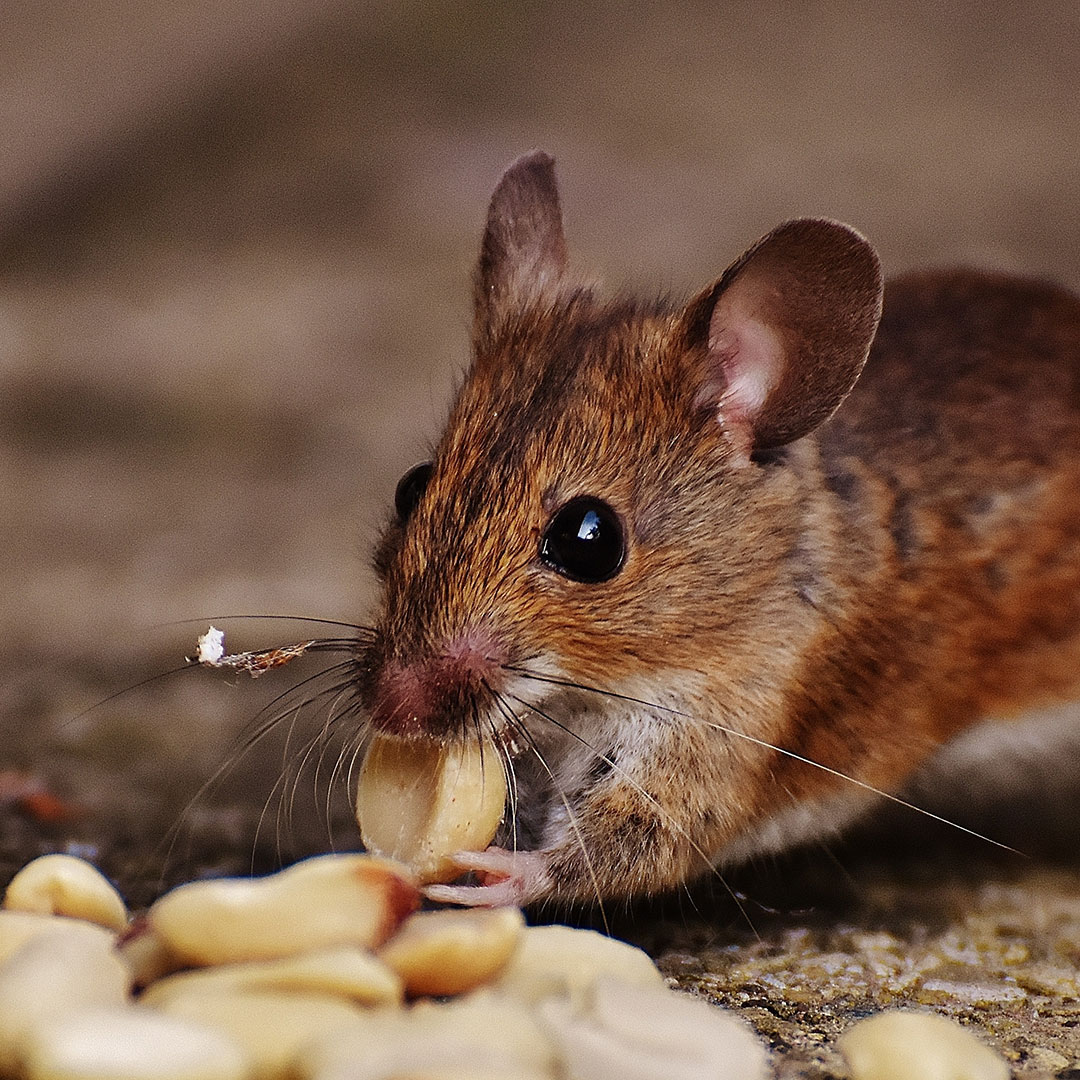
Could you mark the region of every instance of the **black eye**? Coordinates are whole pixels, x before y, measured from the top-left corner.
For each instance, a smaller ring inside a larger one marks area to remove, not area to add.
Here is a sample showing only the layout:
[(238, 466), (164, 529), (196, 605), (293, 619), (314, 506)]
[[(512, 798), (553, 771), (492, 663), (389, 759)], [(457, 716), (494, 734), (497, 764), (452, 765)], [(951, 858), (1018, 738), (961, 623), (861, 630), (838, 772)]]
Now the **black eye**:
[(581, 496), (568, 501), (551, 519), (541, 539), (539, 556), (548, 566), (567, 577), (585, 583), (599, 583), (614, 577), (622, 567), (626, 553), (623, 529), (618, 516), (606, 503), (595, 497)]
[(416, 465), (412, 468), (400, 479), (395, 492), (395, 508), (399, 520), (403, 525), (414, 509), (422, 495), (429, 481), (432, 470), (432, 463), (427, 462)]

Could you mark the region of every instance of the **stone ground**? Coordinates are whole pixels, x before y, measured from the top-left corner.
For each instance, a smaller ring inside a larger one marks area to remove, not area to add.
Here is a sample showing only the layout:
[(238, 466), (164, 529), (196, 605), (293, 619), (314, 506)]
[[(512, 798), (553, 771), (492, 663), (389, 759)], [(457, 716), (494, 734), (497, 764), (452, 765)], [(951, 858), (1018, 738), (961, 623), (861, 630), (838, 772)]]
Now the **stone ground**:
[[(350, 733), (319, 738), (326, 710), (266, 704), (308, 675), (330, 698), (333, 678), (310, 664), (256, 684), (194, 671), (118, 691), (176, 667), (207, 617), (250, 613), (362, 620), (372, 598), (365, 556), (396, 481), (436, 433), (465, 351), (469, 278), (487, 196), (502, 166), (525, 149), (543, 145), (558, 157), (570, 241), (579, 264), (614, 286), (694, 290), (772, 224), (799, 213), (848, 219), (875, 240), (890, 271), (956, 261), (1048, 275), (1077, 286), (1080, 11), (1068, 0), (1023, 6), (900, 2), (612, 4), (395, 3), (46, 0), (5, 11), (0, 46), (0, 750), (0, 879), (38, 852), (67, 847), (99, 858), (137, 904), (192, 874), (246, 871), (352, 840), (345, 794)], [(1043, 797), (1041, 783), (995, 811), (989, 830), (1034, 857), (1005, 856), (932, 827), (886, 845), (890, 827), (734, 879), (743, 915), (719, 884), (612, 920), (615, 930), (646, 944), (676, 981), (739, 1008), (778, 1048), (781, 1076), (840, 1077), (831, 1038), (855, 1016), (897, 1002), (936, 1007), (984, 1030), (1026, 1076), (1080, 1076), (1076, 973), (1080, 949), (1080, 865), (1073, 856), (1075, 800), (1049, 805), (1046, 822), (1021, 828), (1013, 819)], [(227, 621), (232, 645), (249, 648), (320, 632), (297, 623)], [(62, 798), (73, 816), (47, 823), (15, 797), (29, 781)], [(236, 749), (268, 707), (286, 718), (250, 754)]]

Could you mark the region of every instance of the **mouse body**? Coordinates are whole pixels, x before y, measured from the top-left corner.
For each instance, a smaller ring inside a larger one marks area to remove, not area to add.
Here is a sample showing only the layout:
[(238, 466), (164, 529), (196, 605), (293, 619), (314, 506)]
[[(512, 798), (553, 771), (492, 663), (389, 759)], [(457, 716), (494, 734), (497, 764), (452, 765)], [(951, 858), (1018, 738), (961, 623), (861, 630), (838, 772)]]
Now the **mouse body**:
[(600, 298), (570, 273), (552, 159), (536, 151), (505, 172), (490, 203), (476, 277), (472, 360), (431, 460), (404, 476), (375, 561), (382, 592), (372, 634), (358, 650), (357, 690), (375, 732), (408, 740), (489, 739), (498, 749), (511, 784), (499, 846), (458, 857), (474, 883), (431, 887), (432, 896), (466, 903), (607, 901), (668, 891), (723, 865), (829, 834), (902, 785), (944, 744), (976, 723), (1080, 696), (1080, 299), (1056, 285), (965, 271), (910, 274), (884, 286), (876, 252), (850, 227), (810, 218), (779, 225), (687, 303)]

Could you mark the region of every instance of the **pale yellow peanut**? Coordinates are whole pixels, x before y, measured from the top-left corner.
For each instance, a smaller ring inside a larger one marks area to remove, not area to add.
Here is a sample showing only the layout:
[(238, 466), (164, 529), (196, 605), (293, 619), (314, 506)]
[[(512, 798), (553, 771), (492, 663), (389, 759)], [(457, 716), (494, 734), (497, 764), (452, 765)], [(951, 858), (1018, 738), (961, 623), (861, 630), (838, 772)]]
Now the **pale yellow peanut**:
[(77, 1011), (38, 1026), (26, 1042), (23, 1071), (26, 1080), (246, 1080), (252, 1070), (248, 1058), (231, 1039), (203, 1025), (131, 1005), (118, 1008)]
[(450, 857), (458, 852), (482, 850), (490, 844), (505, 811), (506, 781), (500, 756), (494, 744), (472, 740), (450, 745), (432, 740), (408, 740), (376, 735), (369, 746), (359, 777), (356, 811), (365, 848), (399, 860), (412, 867), (422, 882), (449, 881), (461, 873)]
[(325, 994), (246, 990), (238, 992), (208, 993), (196, 992), (172, 995), (157, 1006), (164, 1014), (196, 1022), (224, 1035), (239, 1046), (253, 1063), (252, 1080), (273, 1080), (291, 1074), (287, 1071), (301, 1049), (319, 1038), (348, 1027), (364, 1010), (339, 998)]
[(553, 1080), (558, 1075), (556, 1054), (529, 1008), (520, 1002), (483, 990), (443, 1004), (424, 1000), (408, 1010), (373, 1010), (329, 1036), (310, 1043), (297, 1057), (293, 1071), (298, 1080), (395, 1080), (413, 1077), (436, 1080)]
[(99, 926), (64, 916), (46, 915), (31, 912), (0, 910), (0, 964), (30, 940), (44, 935), (70, 932), (80, 935), (88, 932), (93, 936), (102, 937), (110, 941), (115, 940), (115, 935)]
[(897, 1010), (889, 1010), (858, 1022), (841, 1035), (838, 1046), (849, 1068), (852, 1080), (1008, 1080), (1010, 1070), (1004, 1059), (983, 1043), (970, 1031), (951, 1020), (936, 1014)]
[(153, 982), (139, 1000), (145, 1004), (159, 1006), (175, 995), (194, 994), (226, 994), (252, 990), (319, 993), (340, 997), (365, 1006), (397, 1005), (403, 998), (402, 980), (391, 968), (364, 949), (354, 946), (333, 946), (322, 949), (274, 960), (230, 964), (174, 974)]
[(645, 987), (665, 987), (664, 979), (648, 955), (638, 948), (596, 932), (559, 925), (526, 928), (520, 942), (503, 971), (493, 983), (495, 988), (531, 1003), (553, 996), (567, 996), (575, 1006), (589, 991), (593, 983), (601, 976), (613, 976), (630, 985)]
[(523, 914), (516, 908), (448, 910), (414, 914), (402, 924), (397, 934), (384, 945), (379, 954), (381, 959), (401, 976), (410, 995), (457, 995), (476, 988), (491, 980), (503, 969), (520, 941), (525, 924)]
[(126, 927), (129, 917), (126, 905), (113, 885), (90, 862), (65, 854), (50, 854), (35, 859), (23, 867), (10, 882), (4, 894), (3, 907), (8, 910), (62, 915), (82, 919), (118, 931)]
[(369, 948), (379, 946), (419, 904), (419, 895), (407, 869), (398, 864), (364, 855), (328, 855), (308, 859), (272, 876), (255, 879), (223, 879), (190, 883), (178, 887), (155, 902), (145, 917), (152, 930), (178, 959), (195, 966), (277, 958), (336, 944), (353, 944)]
[(744, 1022), (729, 1012), (701, 1000), (660, 987), (633, 985), (607, 975), (598, 977), (576, 1003), (565, 997), (548, 998), (537, 1006), (550, 1040), (561, 1050), (567, 1080), (764, 1080), (770, 1073), (766, 1048)]
[(127, 967), (116, 954), (113, 935), (98, 926), (72, 920), (62, 920), (70, 924), (65, 930), (43, 933), (26, 942), (0, 966), (0, 1076), (13, 1072), (21, 1059), (26, 1040), (36, 1027), (57, 1017), (91, 1007), (122, 1005), (129, 1000), (131, 977)]

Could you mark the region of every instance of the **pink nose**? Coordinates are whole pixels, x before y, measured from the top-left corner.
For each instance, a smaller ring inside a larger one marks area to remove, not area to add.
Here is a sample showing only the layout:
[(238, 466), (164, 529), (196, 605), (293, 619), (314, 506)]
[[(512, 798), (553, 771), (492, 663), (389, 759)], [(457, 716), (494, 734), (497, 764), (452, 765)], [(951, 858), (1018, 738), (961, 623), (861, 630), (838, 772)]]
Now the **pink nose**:
[(371, 709), (371, 724), (379, 731), (403, 737), (432, 736), (436, 737), (456, 733), (472, 723), (478, 708), (484, 711), (499, 681), (498, 676), (503, 655), (486, 634), (469, 633), (453, 639), (441, 654), (407, 661), (389, 660), (378, 674)]

